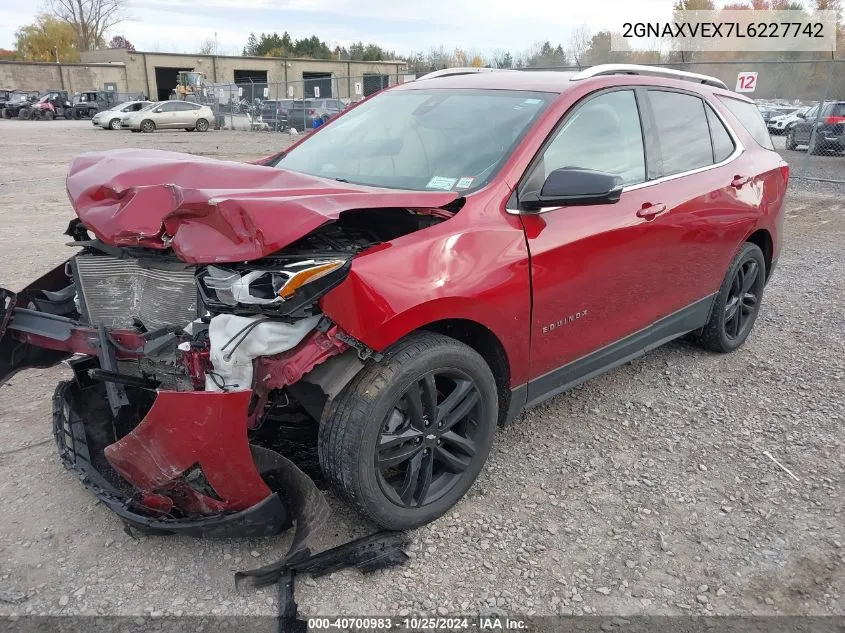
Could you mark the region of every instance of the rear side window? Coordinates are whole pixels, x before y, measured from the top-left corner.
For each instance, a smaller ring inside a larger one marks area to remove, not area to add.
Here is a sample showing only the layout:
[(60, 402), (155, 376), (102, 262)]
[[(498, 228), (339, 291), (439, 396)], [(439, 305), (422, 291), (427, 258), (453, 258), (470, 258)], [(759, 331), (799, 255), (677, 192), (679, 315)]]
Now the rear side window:
[(685, 172), (713, 164), (713, 150), (710, 139), (710, 131), (703, 101), (698, 97), (680, 93), (657, 90), (649, 90), (649, 98), (653, 111), (661, 152), (664, 176)]
[(729, 133), (722, 122), (713, 110), (711, 106), (705, 105), (707, 119), (710, 127), (710, 131), (713, 147), (713, 157), (714, 163), (719, 163), (727, 159), (735, 151), (735, 145)]
[(759, 111), (755, 105), (735, 98), (719, 96), (721, 101), (740, 122), (760, 146), (766, 149), (775, 150), (766, 125)]

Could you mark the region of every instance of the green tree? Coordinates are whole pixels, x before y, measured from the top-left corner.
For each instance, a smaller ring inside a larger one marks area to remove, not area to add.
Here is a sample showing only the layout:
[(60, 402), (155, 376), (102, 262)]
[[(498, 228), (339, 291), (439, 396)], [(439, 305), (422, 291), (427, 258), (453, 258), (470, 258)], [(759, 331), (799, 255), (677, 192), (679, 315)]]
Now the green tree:
[(23, 26), (15, 32), (15, 46), (19, 58), (28, 61), (47, 61), (78, 62), (80, 58), (79, 51), (76, 47), (77, 34), (74, 28), (69, 24), (48, 14), (39, 14), (33, 24)]
[(258, 47), (258, 41), (254, 32), (249, 35), (246, 45), (243, 50), (243, 56), (254, 56), (258, 55), (257, 51)]

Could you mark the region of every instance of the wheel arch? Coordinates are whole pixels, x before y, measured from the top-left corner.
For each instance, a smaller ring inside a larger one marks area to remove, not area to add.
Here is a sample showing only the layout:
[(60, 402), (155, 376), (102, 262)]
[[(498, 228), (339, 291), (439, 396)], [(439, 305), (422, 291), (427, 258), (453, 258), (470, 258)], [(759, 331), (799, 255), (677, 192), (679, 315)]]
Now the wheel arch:
[(428, 331), (438, 333), (457, 340), (467, 345), (477, 352), (485, 361), (489, 367), (495, 379), (498, 393), (499, 405), (498, 421), (501, 426), (506, 422), (511, 400), (511, 382), (510, 365), (505, 348), (498, 336), (489, 328), (476, 321), (463, 318), (449, 318), (431, 322), (414, 331)]
[(763, 253), (766, 269), (766, 279), (768, 279), (772, 271), (773, 246), (773, 240), (770, 232), (764, 228), (759, 228), (746, 238), (745, 242), (749, 242), (758, 246)]

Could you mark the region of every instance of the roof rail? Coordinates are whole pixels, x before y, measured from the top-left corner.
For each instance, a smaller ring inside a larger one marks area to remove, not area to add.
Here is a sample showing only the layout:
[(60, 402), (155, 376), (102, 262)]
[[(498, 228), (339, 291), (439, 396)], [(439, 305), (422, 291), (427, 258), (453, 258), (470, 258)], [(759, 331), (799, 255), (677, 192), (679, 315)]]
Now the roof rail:
[(417, 80), (429, 79), (446, 76), (460, 75), (490, 72), (514, 72), (509, 69), (488, 68), (480, 67), (450, 67), (428, 73), (418, 78)]
[(597, 76), (607, 75), (626, 74), (665, 77), (692, 81), (724, 89), (729, 89), (727, 85), (719, 79), (711, 76), (668, 68), (631, 64), (601, 64), (586, 69), (577, 73), (569, 79), (573, 81), (581, 80)]

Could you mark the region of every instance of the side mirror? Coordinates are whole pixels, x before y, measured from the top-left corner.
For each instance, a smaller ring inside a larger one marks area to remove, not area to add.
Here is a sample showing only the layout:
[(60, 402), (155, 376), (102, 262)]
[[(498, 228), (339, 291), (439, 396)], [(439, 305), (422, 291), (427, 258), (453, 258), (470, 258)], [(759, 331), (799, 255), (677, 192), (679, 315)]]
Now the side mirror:
[(553, 170), (545, 181), (539, 193), (532, 193), (520, 199), (520, 207), (530, 213), (536, 213), (545, 207), (594, 205), (599, 204), (611, 204), (619, 201), (623, 188), (620, 176), (600, 171), (570, 167)]
[(806, 118), (806, 114), (802, 112), (799, 112), (795, 115), (799, 118), (804, 119)]
[(153, 113), (160, 113), (164, 110), (161, 107), (154, 109)]

